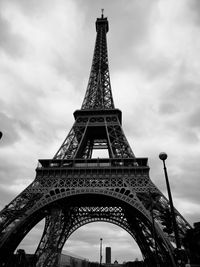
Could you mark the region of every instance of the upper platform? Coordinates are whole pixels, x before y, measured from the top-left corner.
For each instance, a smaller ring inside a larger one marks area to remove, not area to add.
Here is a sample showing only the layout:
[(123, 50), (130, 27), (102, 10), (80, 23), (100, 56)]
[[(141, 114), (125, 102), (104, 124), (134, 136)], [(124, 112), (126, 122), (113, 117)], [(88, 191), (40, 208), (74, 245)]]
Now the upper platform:
[(87, 109), (83, 110), (76, 110), (73, 114), (76, 121), (77, 117), (82, 116), (101, 116), (112, 115), (116, 115), (118, 118), (121, 125), (122, 122), (122, 114), (121, 110), (117, 109), (113, 109), (105, 110), (107, 109), (97, 110), (99, 109), (95, 110), (95, 109), (93, 110), (89, 109), (85, 110)]
[(39, 163), (37, 169), (38, 170), (43, 169), (41, 168), (50, 169), (57, 169), (55, 168), (62, 169), (81, 169), (79, 168), (88, 169), (114, 169), (115, 171), (118, 169), (131, 170), (149, 170), (148, 162), (148, 158), (117, 158), (113, 159), (109, 158), (95, 158), (93, 159), (66, 159), (62, 160), (58, 159), (39, 159)]
[(99, 27), (105, 27), (106, 31), (106, 34), (109, 30), (109, 26), (107, 18), (104, 18), (103, 14), (101, 18), (97, 18), (96, 23), (96, 30), (98, 33)]

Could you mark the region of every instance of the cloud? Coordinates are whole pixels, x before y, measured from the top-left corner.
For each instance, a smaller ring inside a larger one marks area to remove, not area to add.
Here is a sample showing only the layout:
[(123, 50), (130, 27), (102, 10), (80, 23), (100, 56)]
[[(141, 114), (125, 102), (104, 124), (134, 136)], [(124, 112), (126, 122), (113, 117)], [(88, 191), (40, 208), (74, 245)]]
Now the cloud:
[[(1, 60), (0, 64), (1, 96), (1, 104), (0, 118), (2, 135), (0, 156), (0, 194), (1, 206), (5, 205), (34, 179), (37, 158), (52, 158), (68, 133), (74, 121), (72, 113), (81, 106), (88, 80), (95, 40), (95, 19), (100, 16), (102, 7), (109, 21), (108, 46), (112, 89), (116, 108), (120, 108), (123, 113), (123, 129), (136, 156), (149, 157), (151, 179), (166, 196), (166, 189), (162, 166), (157, 154), (165, 150), (168, 154), (167, 164), (175, 205), (190, 223), (200, 220), (199, 208), (199, 140), (200, 136), (199, 125), (199, 89), (200, 81), (199, 76), (200, 64), (197, 56), (200, 52), (198, 1), (181, 0), (177, 1), (127, 1), (96, 1), (44, 0), (39, 3), (33, 0), (0, 0), (0, 27), (1, 32), (0, 43)], [(67, 249), (79, 255), (90, 257), (92, 247), (93, 259), (99, 259), (99, 237), (103, 230), (105, 244), (113, 245), (113, 258), (128, 259), (138, 255), (138, 249), (122, 231), (110, 225), (98, 224), (90, 224), (76, 231), (66, 243)], [(29, 250), (39, 228), (42, 233), (42, 225), (32, 231), (32, 237), (21, 244)], [(122, 244), (123, 256), (117, 249), (119, 243)], [(114, 240), (117, 235), (117, 246)]]
[(45, 223), (45, 220), (42, 220), (30, 231), (19, 245), (16, 251), (19, 249), (23, 249), (25, 248), (26, 253), (30, 253), (31, 254), (35, 251), (36, 251), (38, 245), (42, 235)]
[(1, 210), (11, 201), (16, 197), (16, 192), (12, 193), (13, 192), (8, 192), (7, 190), (3, 190), (1, 187), (0, 191), (1, 193), (1, 197), (0, 210)]
[[(97, 223), (90, 223), (80, 228), (70, 236), (69, 240), (66, 243), (64, 249), (65, 250), (80, 256), (91, 259), (91, 260), (95, 261), (99, 258), (100, 238), (102, 238), (103, 250), (102, 248), (103, 256), (103, 262), (105, 262), (105, 247), (110, 246), (112, 253), (112, 261), (117, 260), (122, 263), (124, 261), (133, 261), (137, 257), (141, 259), (142, 258), (141, 253), (135, 242), (129, 234), (118, 226), (108, 223), (99, 222)], [(91, 255), (91, 248), (93, 251), (93, 255)]]
[(198, 26), (200, 25), (200, 18), (199, 13), (200, 15), (199, 11), (200, 13), (200, 4), (198, 0), (192, 0), (191, 2), (190, 0), (188, 7), (190, 8), (190, 12), (192, 13), (193, 22)]
[(23, 56), (23, 51), (26, 44), (25, 43), (24, 39), (18, 34), (14, 32), (11, 25), (8, 20), (7, 20), (3, 17), (1, 13), (0, 14), (0, 29), (1, 33), (0, 40), (0, 52), (1, 50), (9, 55), (9, 56), (14, 57), (19, 57)]
[[(119, 262), (128, 261), (133, 261), (136, 257), (142, 260), (142, 256), (140, 251), (134, 240), (132, 238), (128, 233), (119, 227), (113, 224), (101, 222), (95, 223), (90, 223), (81, 227), (73, 233), (67, 241), (63, 249), (63, 253), (78, 257), (82, 257), (88, 259), (92, 261), (98, 261), (99, 257), (100, 239), (101, 238), (103, 239), (102, 246), (103, 258), (103, 262), (105, 262), (105, 247), (110, 246), (112, 251), (112, 262), (117, 259)], [(21, 243), (18, 248), (26, 248), (26, 253), (33, 253), (40, 239), (44, 225), (44, 220), (43, 220), (35, 226), (28, 234)]]
[(197, 130), (200, 126), (200, 120), (199, 122), (200, 115), (200, 109), (196, 109), (198, 110), (194, 110), (188, 119), (188, 123), (190, 127), (195, 128), (197, 128)]
[(2, 145), (5, 146), (11, 145), (20, 139), (19, 133), (18, 132), (16, 128), (18, 125), (19, 127), (19, 122), (17, 120), (10, 118), (5, 114), (4, 113), (0, 113), (1, 129), (1, 130), (3, 133), (3, 140)]

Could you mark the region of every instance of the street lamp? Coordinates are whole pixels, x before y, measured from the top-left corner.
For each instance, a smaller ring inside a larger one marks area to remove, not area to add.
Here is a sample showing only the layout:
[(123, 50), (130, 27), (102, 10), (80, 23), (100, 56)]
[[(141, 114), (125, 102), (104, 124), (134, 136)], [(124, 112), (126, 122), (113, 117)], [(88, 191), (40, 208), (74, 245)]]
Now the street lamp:
[(154, 205), (151, 192), (149, 191), (150, 208), (150, 212), (152, 220), (153, 237), (154, 239), (155, 245), (154, 249), (155, 248), (156, 263), (156, 267), (158, 266), (159, 267), (158, 251), (157, 250), (157, 239), (156, 235), (155, 222), (154, 214), (153, 209), (154, 209)]
[(100, 238), (100, 267), (101, 267), (102, 263), (102, 240), (104, 239)]
[(163, 162), (164, 171), (166, 183), (167, 189), (168, 194), (169, 202), (171, 213), (172, 222), (174, 231), (175, 238), (177, 250), (177, 260), (178, 264), (181, 263), (180, 255), (179, 254), (180, 249), (181, 251), (181, 246), (179, 237), (177, 223), (176, 224), (176, 219), (175, 215), (173, 202), (171, 192), (168, 176), (167, 169), (165, 164), (165, 160), (166, 160), (168, 156), (167, 155), (165, 152), (161, 152), (159, 155), (159, 157)]

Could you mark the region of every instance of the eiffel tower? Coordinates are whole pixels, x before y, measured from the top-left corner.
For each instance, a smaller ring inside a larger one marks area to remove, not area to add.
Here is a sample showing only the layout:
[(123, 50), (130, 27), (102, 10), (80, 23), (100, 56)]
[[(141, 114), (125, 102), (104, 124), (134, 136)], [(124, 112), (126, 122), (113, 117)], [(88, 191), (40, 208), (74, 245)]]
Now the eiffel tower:
[[(69, 133), (53, 159), (40, 159), (36, 172), (36, 178), (31, 184), (0, 212), (0, 266), (8, 266), (10, 258), (21, 241), (38, 222), (45, 218), (45, 224), (42, 236), (36, 251), (37, 260), (36, 267), (58, 266), (59, 256), (66, 241), (72, 233), (82, 226), (91, 222), (103, 221), (115, 224), (127, 231), (137, 242), (147, 266), (160, 266), (173, 267), (177, 266), (175, 247), (175, 235), (168, 225), (169, 203), (167, 199), (151, 180), (149, 176), (148, 158), (136, 158), (127, 140), (122, 128), (122, 114), (120, 110), (115, 108), (112, 95), (108, 63), (106, 35), (109, 29), (108, 20), (103, 14), (96, 21), (96, 39), (92, 65), (86, 92), (81, 108), (74, 112), (75, 121)], [(175, 208), (175, 215), (182, 248), (182, 240), (187, 230), (192, 228)], [(96, 149), (102, 149), (108, 153), (108, 158), (97, 158), (93, 156)]]

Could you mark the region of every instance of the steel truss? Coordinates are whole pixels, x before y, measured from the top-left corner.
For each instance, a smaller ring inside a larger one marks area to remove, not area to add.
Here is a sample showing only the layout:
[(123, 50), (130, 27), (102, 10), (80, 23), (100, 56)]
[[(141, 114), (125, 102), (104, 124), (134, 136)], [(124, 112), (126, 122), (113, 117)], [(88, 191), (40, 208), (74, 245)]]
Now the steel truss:
[[(38, 266), (56, 266), (58, 257), (61, 252), (62, 248), (66, 241), (72, 233), (80, 227), (86, 224), (93, 222), (102, 221), (112, 223), (117, 225), (121, 227), (125, 230), (134, 238), (141, 248), (144, 254), (146, 254), (147, 258), (150, 256), (155, 257), (155, 242), (152, 235), (152, 231), (150, 226), (143, 224), (139, 218), (131, 216), (130, 211), (124, 208), (120, 207), (99, 207), (97, 206), (93, 207), (89, 207), (70, 207), (64, 211), (60, 209), (54, 210), (50, 218), (47, 217), (45, 228), (45, 233), (54, 233), (51, 244), (44, 234), (42, 238), (36, 254), (40, 260), (38, 262)], [(166, 262), (167, 258), (167, 248), (163, 246), (162, 242), (159, 244), (157, 244), (157, 254), (160, 259), (160, 263), (162, 262)], [(52, 231), (52, 228), (55, 229), (55, 225), (58, 224), (58, 221), (62, 221), (62, 227), (58, 228), (62, 230), (59, 235), (56, 231)], [(145, 233), (145, 237), (137, 234), (137, 231), (142, 231)], [(45, 250), (45, 259), (52, 259), (47, 262), (43, 262), (44, 252)], [(147, 253), (148, 248), (148, 255)]]
[[(52, 159), (39, 160), (35, 180), (20, 194), (0, 212), (0, 266), (5, 266), (9, 261), (11, 255), (28, 232), (41, 220), (45, 217), (45, 225), (43, 235), (36, 251), (37, 259), (37, 267), (57, 266), (58, 260), (58, 255), (61, 251), (66, 241), (73, 232), (83, 225), (91, 222), (102, 221), (113, 223), (125, 229), (136, 241), (149, 267), (158, 265), (164, 267), (176, 267), (174, 232), (165, 230), (168, 219), (165, 215), (169, 209), (169, 202), (149, 178), (149, 170), (147, 158), (136, 158), (126, 138), (121, 125), (121, 111), (114, 108), (109, 75), (106, 36), (108, 29), (108, 21), (103, 16), (96, 21), (97, 36), (90, 76), (86, 93), (81, 110), (74, 111), (75, 123), (58, 151)], [(184, 218), (175, 210), (176, 219), (181, 242), (190, 226)], [(92, 158), (94, 149), (104, 149), (108, 151), (109, 158)]]
[(97, 19), (96, 25), (97, 33), (96, 41), (95, 46), (92, 64), (89, 80), (87, 88), (85, 97), (82, 105), (82, 109), (114, 109), (114, 104), (112, 95), (110, 79), (108, 61), (107, 45), (106, 34), (108, 31), (108, 22), (106, 18), (102, 19)]
[(130, 158), (134, 157), (134, 155), (123, 132), (118, 115), (119, 114), (113, 114), (108, 111), (106, 115), (101, 114), (101, 111), (97, 112), (95, 116), (89, 115), (85, 117), (85, 113), (80, 110), (79, 115), (76, 120), (71, 130), (58, 151), (54, 157), (54, 159), (84, 158), (87, 159), (92, 157), (92, 153), (94, 149), (108, 149), (109, 154), (110, 158)]
[[(168, 202), (162, 194), (151, 181), (148, 175), (149, 169), (146, 158), (129, 158), (127, 159), (95, 159), (53, 160), (40, 160), (35, 181), (4, 209), (0, 214), (1, 224), (0, 248), (3, 256), (8, 257), (27, 233), (42, 218), (46, 217), (46, 222), (43, 236), (36, 253), (38, 257), (38, 266), (54, 266), (53, 262), (57, 259), (56, 254), (60, 252), (66, 240), (73, 231), (82, 225), (90, 221), (92, 217), (90, 212), (83, 221), (83, 211), (86, 215), (86, 210), (94, 211), (96, 207), (91, 207), (85, 199), (88, 198), (90, 203), (97, 203), (96, 206), (99, 210), (99, 216), (94, 217), (96, 221), (107, 221), (112, 222), (122, 227), (132, 235), (135, 239), (142, 251), (144, 258), (148, 259), (154, 256), (151, 261), (155, 260), (153, 235), (151, 211), (152, 211), (151, 203), (155, 202), (156, 204), (153, 210), (155, 221), (155, 230), (157, 238), (159, 255), (161, 261), (166, 255), (166, 251), (172, 253), (168, 260), (173, 262), (173, 253), (174, 235), (163, 232), (165, 221), (163, 221), (162, 214), (168, 207)], [(187, 223), (176, 210), (177, 222), (179, 227), (179, 231), (183, 237), (189, 226)], [(116, 219), (116, 210), (118, 213), (120, 206), (125, 212)], [(80, 202), (78, 211), (73, 206)], [(115, 212), (111, 212), (113, 205), (119, 203), (115, 207)], [(107, 215), (110, 210), (110, 217)], [(104, 208), (105, 204), (108, 212)], [(102, 204), (100, 208), (98, 203)], [(150, 198), (154, 198), (152, 202)]]

